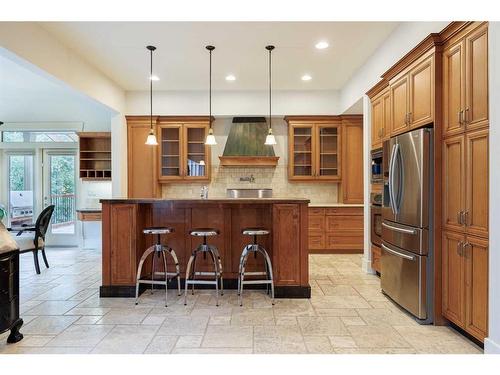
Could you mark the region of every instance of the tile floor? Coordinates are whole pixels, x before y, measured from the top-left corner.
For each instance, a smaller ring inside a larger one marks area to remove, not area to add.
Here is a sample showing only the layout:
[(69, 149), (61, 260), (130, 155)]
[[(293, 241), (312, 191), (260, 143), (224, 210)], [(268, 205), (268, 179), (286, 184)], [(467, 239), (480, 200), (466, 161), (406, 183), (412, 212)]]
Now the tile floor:
[(272, 353), (482, 353), (481, 349), (448, 327), (420, 326), (385, 297), (380, 291), (378, 278), (361, 272), (361, 255), (310, 255), (310, 272), (312, 295), (310, 300), (278, 299), (273, 307), (264, 292), (250, 291), (245, 294), (244, 307), (238, 307), (235, 291), (228, 291), (217, 308), (212, 291), (202, 291), (190, 296), (188, 306), (172, 291), (168, 309), (163, 306), (163, 293), (144, 293), (138, 307), (131, 298), (98, 298), (100, 280), (100, 252), (75, 249), (48, 249), (48, 256), (52, 267), (38, 275), (34, 272), (31, 253), (21, 256), (21, 314), (25, 324), (21, 330), (25, 337), (21, 342), (9, 345), (5, 343), (7, 334), (0, 335), (0, 353)]

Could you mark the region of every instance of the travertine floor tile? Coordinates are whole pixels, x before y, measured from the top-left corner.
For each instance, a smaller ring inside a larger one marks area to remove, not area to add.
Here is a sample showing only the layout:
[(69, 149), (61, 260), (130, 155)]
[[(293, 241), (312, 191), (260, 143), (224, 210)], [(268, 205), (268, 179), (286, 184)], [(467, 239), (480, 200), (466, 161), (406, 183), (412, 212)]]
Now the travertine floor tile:
[(323, 335), (327, 336), (336, 335), (349, 335), (349, 333), (339, 317), (298, 317), (297, 319), (301, 329), (303, 336), (314, 335)]
[(78, 316), (40, 316), (30, 322), (26, 325), (22, 327), (21, 332), (23, 333), (37, 335), (56, 335), (62, 332), (79, 318)]
[(115, 353), (126, 354), (139, 354), (144, 352), (152, 340), (159, 328), (155, 326), (139, 325), (118, 325), (111, 330), (99, 343), (92, 351), (92, 353), (107, 353), (111, 354)]
[(202, 344), (202, 347), (208, 347), (215, 348), (220, 347), (251, 348), (253, 344), (253, 328), (244, 326), (218, 326), (208, 325)]
[(171, 352), (177, 341), (178, 337), (176, 336), (155, 336), (144, 352), (146, 354), (167, 354)]
[(138, 308), (111, 308), (109, 312), (104, 315), (96, 324), (140, 324), (144, 320), (151, 310), (151, 308), (145, 307)]
[(408, 348), (412, 346), (393, 328), (389, 325), (384, 325), (370, 326), (348, 326), (347, 328), (359, 348)]
[[(77, 301), (44, 301), (26, 312), (27, 315), (63, 315), (74, 307), (80, 302)], [(77, 315), (84, 315), (82, 314), (74, 314)]]
[(94, 347), (115, 327), (111, 325), (73, 325), (68, 328), (49, 342), (48, 342), (46, 346), (64, 347)]
[(203, 339), (203, 338), (202, 334), (198, 336), (181, 336), (179, 337), (175, 346), (177, 348), (196, 348), (200, 347)]
[(208, 322), (208, 316), (197, 316), (193, 317), (189, 316), (168, 316), (165, 320), (159, 330), (158, 335), (174, 335), (178, 336), (189, 335), (204, 335)]
[(334, 353), (334, 350), (330, 342), (328, 337), (324, 336), (305, 336), (304, 341), (308, 352), (312, 354), (327, 354)]

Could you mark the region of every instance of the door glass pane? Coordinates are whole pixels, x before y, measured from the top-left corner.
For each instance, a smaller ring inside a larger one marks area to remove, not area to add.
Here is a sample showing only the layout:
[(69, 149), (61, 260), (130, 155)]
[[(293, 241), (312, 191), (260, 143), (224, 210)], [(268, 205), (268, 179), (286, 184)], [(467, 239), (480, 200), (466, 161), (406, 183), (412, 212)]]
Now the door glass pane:
[(19, 226), (23, 224), (31, 224), (34, 220), (33, 213), (34, 191), (34, 174), (33, 155), (9, 155), (9, 205), (8, 209), (9, 213), (9, 225), (14, 226)]
[(337, 153), (338, 149), (338, 128), (334, 127), (322, 127), (319, 134), (320, 136), (320, 176), (334, 176), (338, 174), (338, 157)]
[(161, 176), (180, 176), (180, 128), (161, 128)]
[(205, 128), (187, 128), (187, 176), (205, 176)]
[(294, 176), (312, 176), (312, 128), (300, 128), (298, 127), (293, 129), (293, 138), (294, 146), (293, 150)]
[(51, 232), (54, 234), (75, 234), (75, 155), (50, 155), (50, 174), (49, 178), (50, 184), (50, 201), (55, 207), (51, 223)]

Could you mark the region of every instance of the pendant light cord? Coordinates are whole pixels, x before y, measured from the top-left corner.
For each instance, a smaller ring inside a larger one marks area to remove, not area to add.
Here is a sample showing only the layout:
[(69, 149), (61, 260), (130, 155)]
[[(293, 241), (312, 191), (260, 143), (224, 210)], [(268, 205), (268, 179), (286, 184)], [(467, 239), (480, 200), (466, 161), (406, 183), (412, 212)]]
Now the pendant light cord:
[(150, 128), (151, 132), (153, 130), (152, 119), (152, 108), (153, 106), (152, 101), (153, 81), (152, 77), (153, 75), (153, 49), (150, 49)]
[(209, 99), (209, 128), (212, 129), (212, 115), (211, 111), (212, 105), (212, 97), (211, 99), (212, 91), (212, 49), (210, 49), (209, 52)]
[(271, 125), (272, 120), (271, 118), (272, 100), (271, 88), (272, 76), (272, 66), (271, 59), (272, 49), (269, 49), (269, 129), (272, 129), (272, 123)]

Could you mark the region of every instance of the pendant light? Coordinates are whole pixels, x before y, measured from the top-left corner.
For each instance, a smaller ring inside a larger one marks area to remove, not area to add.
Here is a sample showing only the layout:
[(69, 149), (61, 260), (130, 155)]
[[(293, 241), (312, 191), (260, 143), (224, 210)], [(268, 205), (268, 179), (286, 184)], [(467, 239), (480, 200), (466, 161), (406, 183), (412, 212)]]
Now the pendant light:
[(212, 83), (211, 85), (212, 79), (212, 52), (215, 48), (214, 46), (208, 45), (207, 44), (206, 48), (209, 52), (209, 107), (209, 130), (205, 143), (207, 145), (216, 145), (217, 143), (213, 134), (212, 121), (212, 111), (211, 113), (212, 107), (211, 97), (212, 95)]
[(158, 145), (158, 144), (153, 128), (153, 114), (152, 107), (153, 78), (152, 80), (153, 74), (153, 53), (156, 49), (156, 47), (152, 46), (148, 46), (146, 47), (150, 52), (150, 131), (147, 137), (147, 139), (145, 143), (147, 145)]
[(272, 113), (271, 108), (272, 110), (272, 85), (271, 87), (272, 79), (272, 62), (271, 58), (272, 52), (273, 51), (275, 47), (273, 45), (269, 45), (265, 47), (269, 52), (269, 124), (268, 135), (266, 136), (265, 145), (276, 145), (277, 143), (275, 137), (272, 132), (272, 116), (271, 118)]

